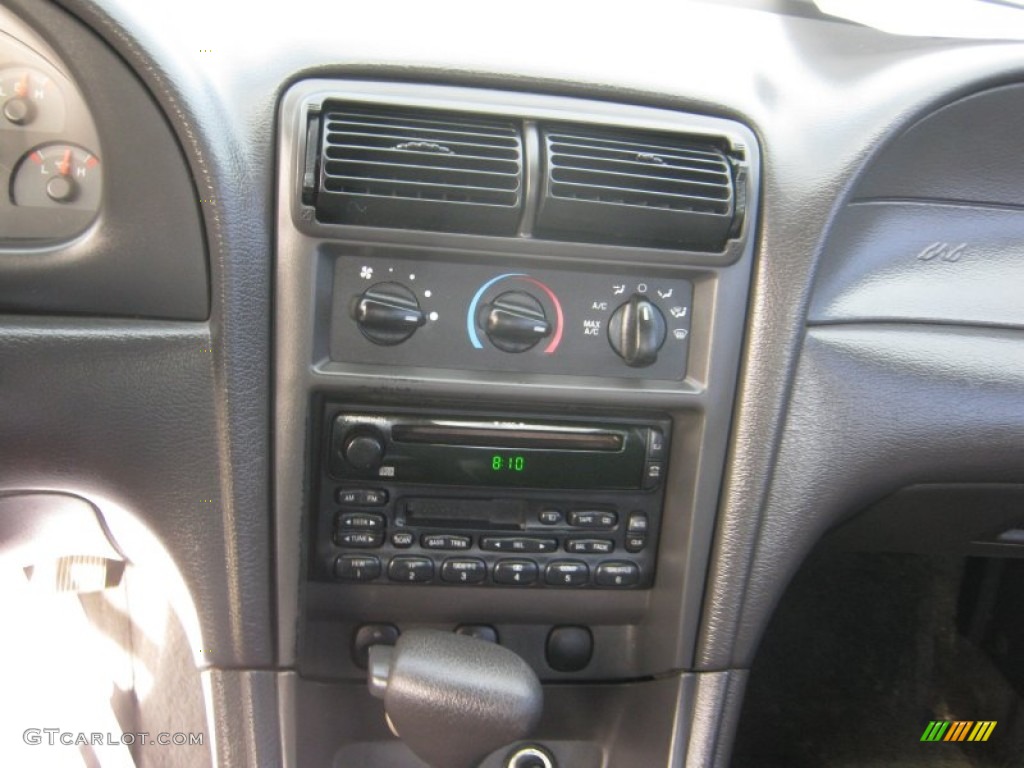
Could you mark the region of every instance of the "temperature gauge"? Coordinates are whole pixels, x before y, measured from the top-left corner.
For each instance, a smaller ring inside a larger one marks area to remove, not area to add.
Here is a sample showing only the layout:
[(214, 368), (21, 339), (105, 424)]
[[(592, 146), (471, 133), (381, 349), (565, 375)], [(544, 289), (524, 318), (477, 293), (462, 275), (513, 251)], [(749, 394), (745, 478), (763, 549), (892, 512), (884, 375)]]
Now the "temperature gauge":
[(65, 106), (63, 96), (59, 87), (50, 77), (35, 69), (24, 67), (8, 67), (0, 70), (0, 128), (30, 127), (35, 130), (44, 131), (60, 131), (64, 128), (65, 116)]
[(41, 146), (29, 152), (19, 163), (12, 185), (13, 203), (19, 206), (48, 207), (65, 207), (95, 211), (99, 208), (102, 179), (99, 159), (92, 153), (80, 147), (67, 144), (51, 144)]

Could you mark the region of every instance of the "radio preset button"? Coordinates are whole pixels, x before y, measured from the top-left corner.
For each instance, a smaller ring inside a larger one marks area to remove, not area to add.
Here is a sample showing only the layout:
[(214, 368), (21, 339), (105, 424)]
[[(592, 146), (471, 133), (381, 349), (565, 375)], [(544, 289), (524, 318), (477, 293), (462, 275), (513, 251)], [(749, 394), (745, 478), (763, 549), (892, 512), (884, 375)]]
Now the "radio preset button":
[(444, 562), (441, 569), (441, 577), (443, 581), (452, 583), (477, 584), (485, 579), (487, 570), (484, 561), (477, 559), (449, 559)]
[(341, 531), (357, 530), (372, 531), (377, 531), (382, 530), (385, 526), (385, 519), (381, 514), (358, 513), (344, 513), (338, 516), (338, 526)]
[(580, 561), (564, 560), (562, 561), (554, 561), (548, 564), (545, 573), (545, 580), (547, 584), (554, 586), (578, 586), (586, 584), (589, 580), (589, 568), (586, 563)]
[(352, 581), (370, 581), (379, 577), (381, 572), (381, 563), (377, 557), (361, 555), (342, 555), (335, 560), (335, 576), (340, 579)]
[(427, 549), (442, 550), (455, 550), (460, 551), (469, 549), (472, 545), (472, 541), (471, 537), (446, 534), (423, 534), (421, 537), (421, 546)]
[(386, 491), (379, 489), (338, 489), (336, 496), (338, 503), (343, 506), (381, 506), (387, 503), (388, 495)]
[(615, 512), (601, 511), (574, 511), (569, 513), (569, 522), (571, 526), (580, 528), (597, 529), (606, 529), (613, 528), (617, 522), (617, 515)]
[(648, 490), (658, 487), (663, 480), (664, 464), (659, 461), (649, 461), (645, 463), (643, 479), (643, 488)]
[(480, 542), (480, 548), (490, 551), (526, 553), (545, 553), (557, 551), (558, 541), (552, 538), (505, 537), (483, 537)]
[(642, 534), (627, 534), (625, 541), (625, 548), (627, 552), (634, 553), (642, 551), (646, 545), (646, 536)]
[(571, 539), (566, 541), (566, 551), (571, 553), (584, 554), (610, 554), (614, 549), (614, 542), (610, 540), (600, 539)]
[(539, 522), (545, 525), (557, 525), (562, 523), (564, 519), (563, 513), (557, 509), (549, 508), (539, 511), (538, 518)]
[(599, 586), (624, 587), (633, 586), (639, 582), (639, 568), (635, 563), (625, 562), (610, 562), (600, 564), (597, 569), (595, 580)]
[(432, 581), (434, 570), (433, 562), (429, 558), (410, 556), (400, 556), (392, 559), (388, 568), (388, 578), (394, 581), (410, 583), (422, 583)]
[(405, 531), (393, 533), (391, 539), (392, 545), (398, 548), (409, 548), (414, 542), (415, 538), (413, 533)]
[(529, 560), (500, 560), (495, 564), (493, 572), (493, 579), (495, 583), (505, 585), (516, 585), (523, 586), (531, 584), (537, 580), (539, 570), (536, 562)]
[(340, 546), (346, 547), (367, 548), (374, 548), (382, 546), (383, 540), (383, 532), (377, 531), (350, 531), (346, 532), (336, 532), (335, 537), (335, 542)]

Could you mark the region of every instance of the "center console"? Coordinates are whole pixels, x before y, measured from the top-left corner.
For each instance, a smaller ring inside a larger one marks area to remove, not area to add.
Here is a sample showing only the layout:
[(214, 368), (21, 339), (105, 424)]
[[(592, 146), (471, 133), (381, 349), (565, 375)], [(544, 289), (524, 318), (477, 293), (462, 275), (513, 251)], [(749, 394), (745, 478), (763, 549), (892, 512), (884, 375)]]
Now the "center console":
[[(667, 110), (481, 89), (362, 81), (308, 80), (291, 87), (281, 104), (276, 313), (275, 495), (281, 656), (297, 670), (289, 698), (291, 727), (302, 730), (298, 764), (417, 765), (386, 733), (382, 713), (364, 689), (369, 646), (390, 643), (413, 628), (459, 632), (494, 641), (517, 653), (549, 687), (536, 749), (568, 765), (657, 765), (682, 752), (694, 681), (690, 669), (727, 442), (753, 253), (760, 155), (752, 133), (736, 122)], [(621, 715), (641, 702), (651, 715), (627, 729)]]

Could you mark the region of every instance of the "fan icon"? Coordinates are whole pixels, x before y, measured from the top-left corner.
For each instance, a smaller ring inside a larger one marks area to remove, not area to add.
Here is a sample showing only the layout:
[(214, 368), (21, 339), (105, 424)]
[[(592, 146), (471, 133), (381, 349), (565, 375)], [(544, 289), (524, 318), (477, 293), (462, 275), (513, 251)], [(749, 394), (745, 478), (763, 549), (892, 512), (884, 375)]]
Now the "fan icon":
[(360, 277), (367, 280), (372, 279), (373, 275), (373, 268), (369, 266), (362, 266), (360, 273)]

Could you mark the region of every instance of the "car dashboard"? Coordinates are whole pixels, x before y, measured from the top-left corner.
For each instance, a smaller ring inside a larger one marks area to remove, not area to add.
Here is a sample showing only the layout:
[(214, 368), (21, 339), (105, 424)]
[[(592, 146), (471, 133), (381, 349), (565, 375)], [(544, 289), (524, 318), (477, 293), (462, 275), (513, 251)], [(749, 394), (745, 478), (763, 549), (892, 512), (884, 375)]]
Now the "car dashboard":
[[(380, 648), (410, 648), (423, 630), (510, 650), (540, 683), (544, 708), (529, 732), (476, 753), (479, 766), (841, 765), (841, 758), (931, 760), (931, 722), (998, 722), (988, 753), (965, 751), (965, 766), (1018, 754), (1024, 731), (1012, 705), (950, 694), (930, 669), (892, 742), (785, 741), (787, 721), (825, 732), (834, 726), (804, 695), (857, 699), (847, 678), (831, 678), (861, 630), (870, 645), (893, 633), (884, 603), (916, 605), (947, 576), (960, 596), (957, 625), (1018, 701), (1024, 628), (1002, 611), (1019, 596), (1024, 452), (1024, 303), (1021, 42), (900, 36), (823, 15), (809, 3), (647, 3), (616, 10), (530, 3), (497, 15), (459, 4), (340, 7), (303, 1), (273, 10), (187, 3), (185, 8), (91, 0), (4, 0), (0, 20), (0, 435), (0, 559), (38, 580), (44, 564), (99, 568), (101, 585), (63, 579), (56, 591), (77, 593), (93, 626), (135, 637), (173, 681), (136, 700), (135, 723), (206, 733), (198, 748), (128, 746), (134, 765), (461, 766), (450, 743), (485, 706), (488, 694), (451, 704), (464, 659), (438, 654), (410, 725), (380, 696)], [(114, 621), (93, 599), (123, 582), (139, 602), (166, 601), (170, 628), (163, 645), (128, 608)], [(943, 563), (914, 581), (891, 561)], [(943, 634), (922, 619), (907, 647)], [(846, 614), (822, 609), (851, 590)]]

